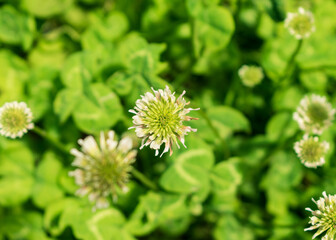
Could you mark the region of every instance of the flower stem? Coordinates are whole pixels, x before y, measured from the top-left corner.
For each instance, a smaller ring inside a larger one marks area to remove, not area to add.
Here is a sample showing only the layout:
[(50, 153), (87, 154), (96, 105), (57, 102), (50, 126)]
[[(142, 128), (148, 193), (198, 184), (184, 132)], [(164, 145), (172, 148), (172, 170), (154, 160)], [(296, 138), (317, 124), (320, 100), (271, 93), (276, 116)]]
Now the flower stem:
[(226, 94), (225, 99), (224, 101), (225, 105), (230, 106), (232, 106), (235, 99), (236, 92), (237, 88), (238, 81), (237, 80), (239, 79), (234, 78), (233, 79)]
[(221, 139), (221, 137), (219, 133), (216, 129), (207, 115), (206, 112), (201, 109), (199, 111), (202, 116), (207, 123), (210, 128), (213, 132), (215, 136), (219, 139)]
[(297, 43), (297, 45), (288, 62), (287, 63), (286, 68), (285, 68), (283, 76), (282, 75), (281, 80), (285, 79), (289, 76), (290, 76), (292, 68), (295, 62), (295, 60), (302, 47), (303, 41), (301, 38)]
[(308, 72), (321, 71), (326, 70), (330, 70), (328, 69), (332, 70), (336, 69), (336, 65), (332, 64), (321, 64), (321, 65), (310, 67), (304, 67), (300, 68), (301, 71)]
[(134, 168), (133, 167), (132, 172), (133, 176), (137, 179), (143, 184), (149, 188), (155, 191), (159, 190), (158, 189), (158, 188), (154, 182), (153, 182), (149, 179), (143, 174), (136, 169)]
[(211, 120), (206, 113), (206, 112), (201, 109), (200, 108), (200, 113), (214, 134), (220, 142), (220, 145), (224, 148), (222, 148), (224, 152), (225, 158), (228, 158), (230, 155), (230, 149), (229, 149), (227, 144), (224, 138), (221, 137), (218, 131), (213, 124)]
[(69, 150), (60, 142), (54, 138), (49, 135), (46, 131), (36, 126), (31, 130), (43, 138), (47, 139), (50, 143), (51, 143), (59, 150), (64, 153), (69, 154)]

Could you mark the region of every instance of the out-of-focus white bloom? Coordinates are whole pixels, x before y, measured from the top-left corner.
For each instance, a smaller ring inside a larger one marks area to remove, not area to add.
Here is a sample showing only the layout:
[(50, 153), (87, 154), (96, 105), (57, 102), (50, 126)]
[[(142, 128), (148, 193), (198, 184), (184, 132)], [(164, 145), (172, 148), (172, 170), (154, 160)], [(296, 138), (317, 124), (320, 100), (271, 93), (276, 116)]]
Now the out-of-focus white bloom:
[(285, 27), (289, 30), (290, 34), (295, 36), (297, 39), (301, 39), (308, 38), (315, 30), (314, 16), (313, 15), (310, 11), (305, 10), (304, 8), (300, 7), (297, 13), (288, 13), (286, 18), (285, 21)]
[(318, 134), (322, 134), (323, 131), (331, 125), (334, 118), (335, 109), (333, 109), (331, 104), (327, 101), (326, 97), (313, 94), (309, 96), (305, 96), (301, 101), (296, 111), (293, 116), (294, 120), (298, 122), (300, 128), (304, 131), (308, 133)]
[(185, 147), (185, 140), (184, 136), (191, 131), (195, 132), (198, 130), (192, 128), (189, 126), (184, 126), (183, 121), (195, 120), (198, 119), (186, 115), (191, 111), (200, 109), (185, 108), (189, 104), (183, 97), (185, 91), (177, 98), (174, 96), (175, 92), (172, 94), (167, 85), (164, 90), (160, 89), (156, 91), (152, 88), (154, 95), (150, 92), (144, 93), (146, 94), (136, 101), (136, 106), (128, 112), (134, 113), (133, 120), (134, 126), (130, 127), (129, 129), (135, 128), (136, 135), (143, 140), (140, 148), (141, 150), (144, 146), (148, 146), (151, 148), (156, 150), (154, 155), (158, 155), (160, 147), (164, 142), (166, 144), (161, 156), (170, 150), (170, 155), (173, 153), (172, 146), (175, 142), (179, 148), (178, 139)]
[(34, 124), (32, 122), (33, 116), (31, 110), (27, 107), (26, 103), (22, 102), (19, 103), (15, 101), (13, 102), (5, 103), (0, 109), (0, 134), (4, 136), (12, 138), (21, 137), (29, 130), (34, 128)]
[(315, 168), (324, 164), (325, 162), (325, 155), (329, 148), (329, 143), (325, 141), (321, 142), (319, 142), (319, 138), (317, 136), (313, 137), (312, 136), (304, 135), (303, 139), (302, 140), (295, 143), (294, 148), (295, 151), (303, 164), (307, 167), (311, 168)]
[(76, 184), (80, 186), (80, 189), (75, 193), (80, 196), (88, 195), (89, 200), (96, 204), (92, 210), (109, 207), (109, 202), (108, 197), (111, 195), (116, 202), (117, 198), (117, 190), (120, 189), (125, 192), (129, 188), (125, 187), (129, 179), (130, 172), (132, 168), (131, 164), (135, 161), (137, 151), (132, 149), (132, 140), (128, 137), (122, 138), (119, 142), (114, 139), (115, 135), (114, 131), (110, 131), (109, 130), (107, 140), (103, 131), (100, 134), (100, 145), (99, 147), (95, 139), (91, 136), (79, 140), (78, 142), (81, 147), (81, 151), (74, 149), (71, 150), (71, 154), (75, 156), (75, 159), (71, 165), (79, 167), (73, 171), (69, 172), (69, 175), (74, 177)]
[(253, 87), (261, 82), (264, 77), (263, 71), (261, 67), (244, 65), (238, 70), (238, 74), (241, 79), (243, 84), (248, 87)]
[(317, 206), (319, 210), (313, 210), (307, 207), (306, 210), (311, 212), (313, 216), (311, 217), (309, 222), (312, 226), (308, 228), (304, 229), (304, 231), (314, 230), (317, 229), (317, 232), (313, 235), (313, 239), (322, 233), (326, 234), (322, 238), (322, 240), (335, 240), (336, 229), (335, 225), (336, 217), (336, 195), (327, 195), (325, 191), (321, 194), (324, 195), (318, 201), (312, 200)]

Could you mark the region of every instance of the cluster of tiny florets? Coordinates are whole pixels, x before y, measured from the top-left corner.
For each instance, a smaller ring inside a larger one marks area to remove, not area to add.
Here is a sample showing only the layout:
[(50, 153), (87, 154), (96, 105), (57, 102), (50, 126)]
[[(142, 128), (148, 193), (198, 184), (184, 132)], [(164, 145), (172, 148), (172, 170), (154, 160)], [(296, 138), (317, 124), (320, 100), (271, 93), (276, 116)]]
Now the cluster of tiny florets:
[(321, 142), (320, 142), (318, 137), (316, 136), (312, 136), (304, 135), (303, 139), (302, 140), (295, 143), (294, 148), (295, 151), (303, 164), (307, 167), (311, 168), (315, 168), (324, 164), (325, 163), (325, 159), (324, 157), (329, 148), (329, 143), (325, 141)]
[(261, 82), (264, 77), (263, 71), (261, 67), (244, 65), (238, 70), (238, 74), (244, 85), (248, 87), (253, 87)]
[(311, 212), (313, 216), (311, 217), (309, 222), (312, 226), (308, 228), (304, 229), (305, 231), (314, 230), (318, 231), (313, 235), (313, 239), (320, 235), (324, 233), (325, 234), (322, 238), (322, 240), (334, 240), (336, 233), (336, 195), (327, 195), (326, 192), (323, 192), (323, 197), (316, 201), (312, 199), (317, 206), (318, 210), (313, 210), (307, 207), (306, 210)]
[(31, 111), (24, 102), (18, 102), (14, 101), (14, 102), (5, 103), (0, 109), (0, 134), (7, 137), (13, 138), (22, 137), (29, 130), (34, 128), (34, 124), (32, 122), (33, 116)]
[[(325, 141), (320, 141), (319, 136), (321, 134), (331, 125), (334, 118), (335, 110), (325, 97), (314, 94), (303, 97), (296, 111), (293, 116), (294, 120), (296, 120), (300, 128), (305, 132), (302, 140), (299, 141), (294, 144), (294, 149), (301, 161), (306, 167), (313, 168), (325, 164), (325, 156), (329, 148), (329, 143)], [(325, 233), (321, 240), (334, 240), (336, 231), (336, 195), (327, 195), (323, 191), (323, 197), (316, 201), (313, 199), (319, 209), (314, 211), (309, 208), (305, 208), (313, 214), (309, 222), (312, 226), (305, 229), (305, 231), (312, 230), (317, 230), (313, 237), (314, 240), (319, 234)]]
[(315, 25), (314, 18), (313, 14), (309, 11), (305, 10), (304, 8), (300, 7), (296, 13), (288, 13), (286, 18), (285, 21), (285, 27), (289, 30), (290, 34), (294, 36), (298, 39), (302, 39), (307, 38), (315, 31)]
[(134, 114), (133, 121), (134, 126), (129, 128), (134, 128), (137, 136), (142, 139), (141, 150), (145, 145), (155, 150), (155, 155), (158, 155), (161, 145), (165, 143), (165, 146), (161, 156), (170, 150), (170, 156), (173, 152), (172, 148), (173, 142), (179, 147), (178, 140), (185, 146), (185, 135), (191, 131), (196, 132), (196, 129), (194, 129), (189, 126), (184, 126), (182, 122), (197, 119), (186, 115), (191, 111), (199, 109), (185, 108), (189, 103), (183, 97), (185, 90), (177, 99), (167, 86), (163, 91), (162, 89), (156, 90), (152, 89), (153, 93), (149, 92), (145, 93), (141, 98), (136, 101), (136, 106), (129, 111)]
[(127, 137), (122, 138), (119, 142), (114, 139), (115, 135), (114, 131), (108, 131), (107, 138), (103, 132), (100, 133), (100, 142), (99, 147), (92, 135), (78, 141), (78, 142), (81, 147), (81, 151), (72, 148), (71, 153), (76, 157), (72, 164), (74, 166), (78, 168), (68, 174), (74, 177), (76, 184), (80, 186), (80, 189), (75, 193), (80, 196), (88, 195), (89, 200), (95, 204), (94, 209), (107, 208), (110, 202), (108, 199), (111, 195), (114, 201), (117, 199), (117, 195), (118, 189), (125, 192), (128, 189), (126, 185), (129, 180), (130, 172), (132, 168), (131, 164), (135, 161), (137, 151), (132, 149), (132, 142), (131, 138)]
[(334, 119), (335, 109), (333, 109), (332, 105), (327, 101), (326, 97), (317, 95), (313, 93), (312, 95), (306, 96), (301, 100), (299, 105), (296, 111), (293, 116), (294, 120), (296, 120), (300, 128), (307, 133), (310, 133), (319, 135), (332, 124), (332, 122)]
[(333, 118), (334, 120), (335, 109), (333, 109), (331, 104), (327, 101), (326, 97), (313, 94), (304, 97), (301, 101), (296, 111), (293, 115), (294, 120), (296, 120), (301, 130), (305, 132), (304, 136), (302, 140), (295, 143), (294, 149), (303, 164), (307, 167), (315, 167), (323, 165), (325, 162), (325, 155), (329, 149), (329, 145), (326, 141), (320, 142), (318, 136), (309, 136), (310, 134), (315, 135), (319, 135), (332, 124)]

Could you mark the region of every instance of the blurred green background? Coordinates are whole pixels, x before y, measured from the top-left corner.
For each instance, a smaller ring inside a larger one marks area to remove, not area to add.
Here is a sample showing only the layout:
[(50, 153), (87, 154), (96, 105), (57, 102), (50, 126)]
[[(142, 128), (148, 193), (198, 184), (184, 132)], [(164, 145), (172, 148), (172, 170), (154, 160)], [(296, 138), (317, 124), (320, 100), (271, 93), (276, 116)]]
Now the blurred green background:
[[(18, 141), (0, 137), (0, 239), (31, 240), (58, 239), (112, 240), (170, 240), (189, 239), (193, 240), (310, 239), (314, 233), (302, 231), (308, 224), (309, 213), (303, 210), (307, 207), (316, 208), (310, 198), (318, 198), (324, 190), (331, 194), (336, 192), (336, 165), (333, 157), (336, 129), (334, 125), (320, 137), (331, 144), (324, 167), (313, 169), (304, 167), (293, 151), (293, 142), (301, 139), (302, 134), (292, 116), (301, 98), (309, 92), (327, 96), (334, 107), (336, 102), (336, 1), (328, 0), (94, 0), (0, 0), (0, 105), (12, 101), (25, 101), (32, 110), (35, 124), (69, 148), (77, 146), (77, 140), (89, 134), (97, 135), (101, 131), (113, 129), (120, 135), (126, 134), (135, 138), (134, 131), (126, 131), (133, 123), (128, 109), (133, 108), (137, 99), (152, 87), (156, 89), (169, 86), (179, 94), (185, 89), (193, 107), (202, 109), (190, 114), (201, 119), (187, 123), (199, 130), (186, 137), (187, 149), (174, 149), (173, 156), (155, 157), (151, 149), (140, 150), (134, 167), (160, 186), (160, 191), (151, 191), (133, 178), (129, 184), (130, 190), (108, 209), (92, 212), (87, 198), (78, 198), (73, 195), (77, 188), (73, 179), (68, 176), (73, 158), (57, 149), (46, 140), (31, 132)], [(296, 60), (292, 76), (281, 82), (281, 77), (298, 41), (283, 27), (287, 12), (296, 12), (300, 5), (315, 14), (316, 32), (304, 42)], [(265, 79), (255, 88), (244, 87), (237, 73), (242, 64), (258, 65), (264, 69)]]

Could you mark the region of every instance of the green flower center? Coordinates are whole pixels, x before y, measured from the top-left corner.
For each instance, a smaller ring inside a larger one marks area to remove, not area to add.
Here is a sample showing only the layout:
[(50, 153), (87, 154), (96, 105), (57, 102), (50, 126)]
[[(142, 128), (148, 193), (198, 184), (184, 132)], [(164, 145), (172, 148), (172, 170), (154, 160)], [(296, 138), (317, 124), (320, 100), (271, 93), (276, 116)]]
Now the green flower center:
[(323, 222), (324, 227), (331, 228), (336, 228), (336, 214), (334, 210), (329, 208), (330, 209), (325, 211), (325, 215), (321, 218), (321, 222)]
[(14, 133), (21, 131), (27, 127), (28, 120), (26, 115), (22, 109), (13, 108), (9, 108), (9, 109), (4, 110), (1, 116), (0, 122), (3, 128), (4, 129), (9, 132)]
[(149, 103), (148, 108), (146, 112), (146, 116), (144, 117), (143, 122), (147, 125), (147, 129), (152, 133), (156, 134), (158, 136), (162, 137), (163, 139), (175, 133), (182, 125), (181, 117), (179, 116), (179, 112), (183, 109), (180, 107), (178, 107), (173, 103), (162, 99), (161, 101)]
[(329, 111), (322, 105), (318, 103), (310, 103), (308, 106), (307, 111), (307, 115), (314, 123), (323, 124), (324, 124), (324, 121), (329, 119)]
[(289, 27), (293, 29), (297, 34), (304, 35), (312, 30), (312, 23), (310, 17), (305, 15), (299, 14), (292, 19), (289, 24)]
[(246, 71), (244, 78), (244, 80), (255, 84), (260, 82), (262, 78), (262, 74), (259, 68), (252, 67), (248, 67), (250, 68)]
[(322, 156), (323, 158), (324, 152), (324, 148), (319, 142), (315, 142), (312, 137), (311, 139), (306, 140), (302, 146), (302, 150), (301, 155), (302, 153), (302, 158), (306, 161), (311, 163), (319, 161)]
[(114, 153), (106, 153), (106, 155), (101, 158), (94, 158), (94, 161), (90, 161), (90, 166), (88, 170), (85, 170), (85, 174), (87, 175), (88, 183), (94, 190), (96, 192), (100, 192), (101, 194), (104, 192), (115, 192), (116, 186), (122, 187), (128, 180), (128, 174), (131, 170), (131, 166), (129, 164), (125, 164), (123, 161), (122, 155)]

